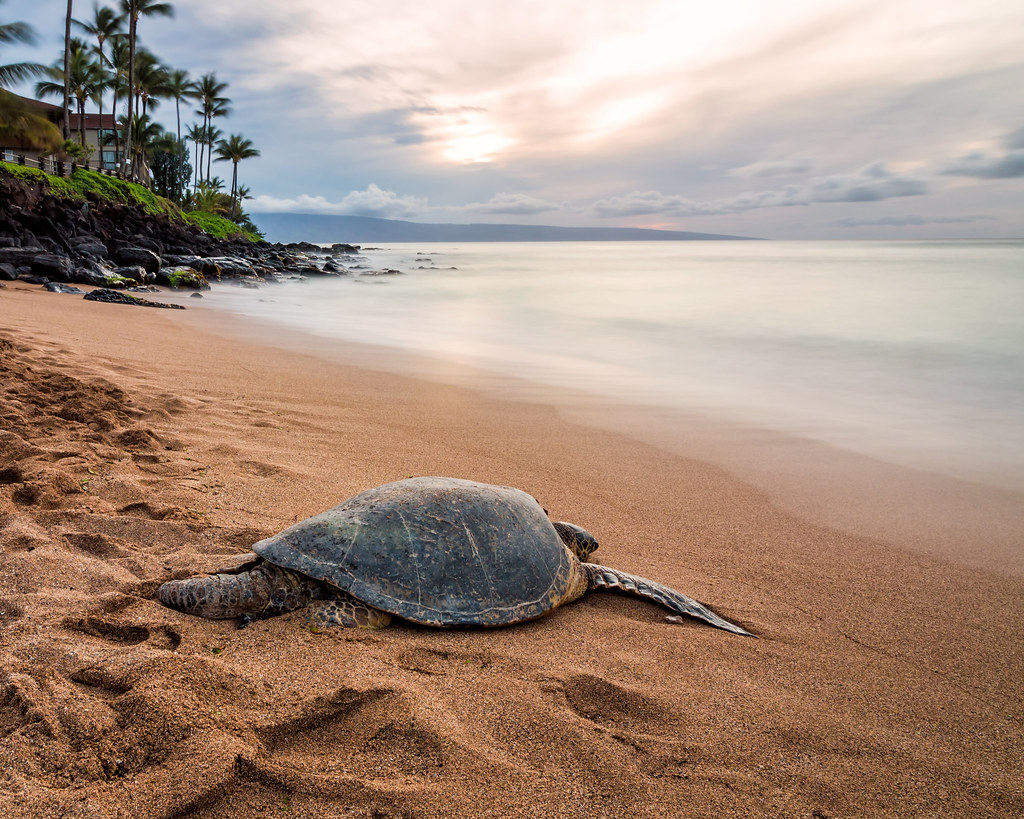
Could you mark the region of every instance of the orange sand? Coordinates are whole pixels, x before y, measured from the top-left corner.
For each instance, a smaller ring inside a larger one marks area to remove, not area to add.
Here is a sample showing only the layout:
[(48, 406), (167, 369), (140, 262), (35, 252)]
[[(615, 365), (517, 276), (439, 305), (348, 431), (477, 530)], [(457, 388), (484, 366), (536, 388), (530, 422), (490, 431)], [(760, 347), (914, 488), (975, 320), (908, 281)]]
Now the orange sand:
[[(16, 284), (0, 291), (0, 817), (350, 816), (355, 817), (685, 817), (1024, 816), (1024, 579), (927, 555), (897, 536), (871, 539), (820, 525), (722, 469), (603, 429), (572, 423), (549, 404), (505, 401), (472, 390), (356, 367), (227, 336), (213, 310), (165, 311), (94, 303)], [(401, 624), (377, 633), (303, 630), (299, 613), (249, 624), (206, 621), (165, 609), (152, 598), (162, 580), (227, 565), (254, 541), (377, 483), (432, 473), (523, 487), (559, 518), (579, 522), (601, 539), (600, 561), (673, 585), (762, 636), (753, 641), (699, 625), (668, 626), (657, 607), (630, 598), (597, 593), (538, 621), (499, 630), (441, 631)]]

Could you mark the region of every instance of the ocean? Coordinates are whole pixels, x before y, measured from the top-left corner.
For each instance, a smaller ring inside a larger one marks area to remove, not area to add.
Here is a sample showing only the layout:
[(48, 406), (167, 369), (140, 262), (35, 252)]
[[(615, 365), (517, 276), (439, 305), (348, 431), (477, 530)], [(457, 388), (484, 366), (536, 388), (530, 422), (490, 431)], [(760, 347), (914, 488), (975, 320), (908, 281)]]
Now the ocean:
[(626, 404), (691, 411), (817, 441), (883, 461), (1007, 489), (1024, 490), (1024, 241), (792, 242), (742, 241), (411, 244), (369, 248), (341, 261), (353, 274), (251, 290), (218, 286), (214, 295), (218, 307), (330, 339), (401, 349), (519, 382), (542, 384)]

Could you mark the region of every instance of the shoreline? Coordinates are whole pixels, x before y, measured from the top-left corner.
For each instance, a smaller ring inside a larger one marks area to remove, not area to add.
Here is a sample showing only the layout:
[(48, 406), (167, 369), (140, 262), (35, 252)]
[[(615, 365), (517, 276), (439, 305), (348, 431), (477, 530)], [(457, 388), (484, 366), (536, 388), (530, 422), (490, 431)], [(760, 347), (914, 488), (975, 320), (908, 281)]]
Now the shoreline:
[(489, 369), (406, 349), (325, 337), (258, 317), (242, 315), (217, 305), (214, 297), (197, 305), (185, 292), (161, 294), (161, 299), (195, 308), (183, 320), (226, 338), (252, 340), (320, 359), (472, 390), (494, 399), (551, 406), (566, 420), (624, 435), (667, 452), (709, 463), (756, 487), (780, 507), (815, 523), (853, 535), (873, 538), (894, 547), (927, 554), (976, 568), (1024, 578), (1024, 492), (896, 463), (748, 421), (715, 417), (705, 411), (619, 401), (571, 387), (564, 389)]
[[(161, 311), (84, 301), (19, 285), (0, 291), (1, 449), (8, 462), (0, 476), (0, 809), (13, 819), (59, 813), (66, 816), (267, 815), (285, 807), (299, 815), (447, 816), (455, 803), (468, 816), (611, 816), (890, 815), (1017, 816), (1024, 808), (1020, 706), (1024, 699), (1024, 581), (890, 546), (809, 522), (723, 468), (574, 419), (571, 408), (517, 400), (264, 344), (210, 310)], [(401, 624), (377, 633), (305, 631), (298, 613), (238, 625), (183, 616), (152, 600), (160, 581), (228, 564), (258, 539), (371, 486), (411, 474), (445, 474), (521, 487), (538, 497), (554, 517), (579, 522), (599, 536), (601, 562), (675, 586), (762, 637), (749, 641), (695, 624), (668, 626), (658, 610), (627, 597), (594, 594), (534, 622), (493, 630), (436, 630)]]

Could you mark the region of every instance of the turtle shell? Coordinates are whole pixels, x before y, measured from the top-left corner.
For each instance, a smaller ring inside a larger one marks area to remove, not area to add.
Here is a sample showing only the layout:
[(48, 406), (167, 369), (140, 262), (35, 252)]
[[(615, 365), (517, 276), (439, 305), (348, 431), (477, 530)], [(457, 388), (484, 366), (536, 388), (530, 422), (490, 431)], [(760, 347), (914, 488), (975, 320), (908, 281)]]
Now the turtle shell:
[(562, 602), (568, 589), (573, 559), (539, 503), (523, 490), (456, 479), (432, 477), (405, 480), (368, 490), (253, 546), (254, 551), (272, 563), (302, 573), (343, 590), (367, 604), (405, 619), (428, 625), (504, 625), (539, 617)]

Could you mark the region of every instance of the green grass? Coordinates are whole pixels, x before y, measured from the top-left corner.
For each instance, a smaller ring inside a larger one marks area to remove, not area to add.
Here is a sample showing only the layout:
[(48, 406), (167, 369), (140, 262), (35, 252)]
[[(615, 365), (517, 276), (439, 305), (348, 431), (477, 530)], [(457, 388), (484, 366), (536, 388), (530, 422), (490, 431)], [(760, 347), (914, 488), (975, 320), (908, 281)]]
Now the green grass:
[(218, 215), (202, 211), (183, 212), (184, 219), (198, 227), (211, 236), (224, 239), (242, 237), (253, 243), (259, 243), (263, 241), (259, 236), (243, 229), (237, 224), (228, 219)]
[(174, 203), (155, 194), (143, 186), (84, 169), (77, 169), (70, 179), (52, 176), (38, 169), (0, 161), (0, 173), (14, 178), (26, 184), (42, 184), (54, 197), (77, 200), (84, 199), (87, 193), (91, 193), (108, 202), (140, 206), (150, 215), (165, 215), (172, 220), (192, 224), (213, 237), (220, 239), (242, 237), (254, 243), (263, 242), (262, 238), (246, 230), (224, 217), (200, 211), (184, 212)]
[(129, 182), (95, 172), (78, 168), (69, 181), (72, 187), (82, 198), (87, 193), (92, 193), (107, 201), (118, 202), (129, 205), (139, 205), (150, 215), (164, 214), (172, 218), (180, 218), (180, 209), (171, 201), (157, 196), (145, 187)]
[(0, 169), (3, 173), (27, 184), (41, 184), (48, 189), (52, 195), (62, 198), (78, 198), (69, 180), (47, 174), (41, 170), (24, 166), (17, 164), (0, 161)]

